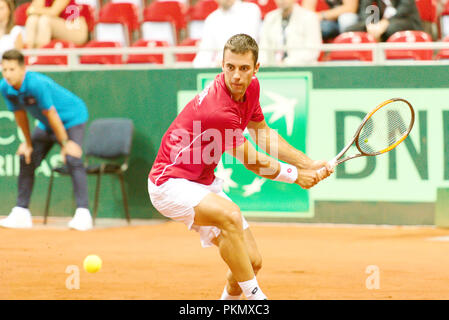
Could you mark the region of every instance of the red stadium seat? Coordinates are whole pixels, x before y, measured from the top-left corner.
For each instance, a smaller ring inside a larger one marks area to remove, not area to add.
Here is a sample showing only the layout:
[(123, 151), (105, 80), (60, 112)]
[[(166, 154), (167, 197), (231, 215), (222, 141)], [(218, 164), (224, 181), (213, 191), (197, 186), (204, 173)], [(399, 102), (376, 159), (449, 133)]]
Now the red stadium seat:
[(247, 0), (245, 1), (254, 3), (260, 7), (262, 19), (264, 19), (265, 15), (269, 12), (278, 8), (274, 0)]
[[(318, 0), (316, 5), (315, 10), (317, 12), (324, 11), (329, 9), (329, 7), (325, 0)], [(302, 0), (297, 0), (298, 4), (300, 5), (302, 4)]]
[(214, 11), (218, 8), (218, 3), (214, 0), (199, 0), (195, 5), (190, 7), (186, 15), (188, 37), (192, 39), (201, 39), (202, 35), (202, 29), (204, 25), (204, 20)]
[[(449, 59), (449, 49), (442, 49), (436, 54), (435, 59), (440, 60), (445, 60)], [(445, 42), (449, 42), (449, 36), (447, 36), (441, 41)]]
[[(62, 55), (60, 56), (46, 56), (28, 57), (27, 62), (28, 65), (68, 65), (68, 55)], [(67, 41), (59, 40), (53, 40), (48, 44), (44, 46), (43, 45), (43, 49), (54, 49), (73, 48), (77, 47), (72, 43)]]
[[(164, 64), (164, 58), (163, 54), (131, 54), (128, 58), (127, 63), (145, 63)], [(140, 39), (131, 46), (134, 47), (167, 47), (170, 45), (166, 41), (162, 41), (148, 40)]]
[(422, 21), (425, 21), (435, 23), (437, 22), (437, 1), (435, 0), (416, 0), (416, 4), (421, 17)]
[[(330, 52), (327, 59), (331, 61), (346, 60), (371, 61), (373, 60), (372, 50), (353, 50), (349, 51), (334, 51)], [(333, 41), (333, 43), (338, 44), (353, 44), (372, 43), (376, 43), (375, 39), (369, 34), (365, 32), (346, 32), (337, 36)]]
[[(194, 59), (196, 55), (196, 53), (185, 53), (181, 54), (176, 54), (176, 61), (181, 62), (192, 62)], [(200, 40), (199, 39), (195, 39), (187, 38), (180, 43), (179, 46), (196, 47), (198, 44)]]
[(27, 16), (26, 11), (31, 3), (32, 2), (28, 2), (20, 5), (15, 9), (14, 14), (14, 18), (15, 24), (21, 26), (25, 26), (26, 20), (27, 20)]
[(166, 22), (168, 21), (173, 22), (178, 32), (186, 27), (186, 23), (185, 16), (186, 12), (185, 8), (183, 4), (177, 1), (153, 1), (150, 5), (144, 8), (143, 15), (143, 21), (160, 22)]
[[(80, 63), (83, 64), (121, 64), (123, 63), (121, 55), (82, 55), (80, 58)], [(120, 43), (114, 42), (104, 42), (93, 40), (87, 43), (83, 48), (108, 48), (121, 47)]]
[[(396, 50), (386, 50), (386, 59), (395, 59), (418, 60), (432, 60), (433, 56), (433, 50), (431, 49), (420, 50), (410, 49), (402, 49)], [(400, 31), (393, 34), (387, 41), (387, 43), (404, 42), (412, 43), (421, 42), (433, 42), (431, 37), (428, 33), (421, 31), (410, 30), (406, 31)]]
[(139, 26), (138, 11), (136, 6), (130, 3), (107, 3), (100, 9), (98, 22), (95, 27), (95, 39), (99, 41), (105, 41), (120, 42), (122, 46), (128, 45), (131, 41), (133, 33), (139, 30)]

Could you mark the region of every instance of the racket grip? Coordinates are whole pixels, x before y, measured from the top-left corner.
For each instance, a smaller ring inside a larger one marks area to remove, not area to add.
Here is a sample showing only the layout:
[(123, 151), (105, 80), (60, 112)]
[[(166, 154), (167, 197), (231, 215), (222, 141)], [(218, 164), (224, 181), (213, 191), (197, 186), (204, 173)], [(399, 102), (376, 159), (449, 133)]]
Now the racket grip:
[[(331, 165), (332, 168), (335, 168), (337, 164), (337, 160), (335, 159), (333, 159), (329, 161), (328, 164)], [(318, 170), (319, 175), (320, 174), (326, 170), (326, 168), (324, 167)]]

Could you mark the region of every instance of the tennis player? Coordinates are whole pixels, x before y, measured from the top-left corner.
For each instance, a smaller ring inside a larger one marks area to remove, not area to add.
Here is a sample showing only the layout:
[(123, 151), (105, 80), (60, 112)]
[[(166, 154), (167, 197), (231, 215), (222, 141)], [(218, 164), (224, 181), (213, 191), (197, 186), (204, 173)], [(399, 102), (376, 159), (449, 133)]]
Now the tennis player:
[[(92, 228), (92, 219), (88, 206), (87, 178), (84, 166), (81, 158), (82, 154), (81, 146), (88, 117), (88, 112), (84, 102), (70, 91), (64, 88), (45, 75), (35, 72), (27, 71), (24, 62), (24, 57), (20, 51), (13, 49), (5, 52), (2, 57), (2, 72), (3, 78), (0, 83), (0, 90), (5, 100), (8, 110), (14, 113), (15, 119), (25, 138), (25, 142), (21, 143), (17, 151), (20, 156), (20, 171), (18, 179), (18, 192), (17, 203), (8, 216), (0, 221), (0, 226), (11, 228), (32, 228), (32, 219), (29, 204), (34, 182), (34, 173), (55, 143), (59, 143), (61, 147), (61, 154), (68, 168), (72, 179), (77, 207), (75, 214), (68, 224), (69, 228), (84, 231)], [(29, 125), (28, 113), (40, 121), (31, 134)]]
[[(176, 221), (185, 223), (188, 228), (199, 232), (203, 248), (215, 244), (218, 248), (221, 256), (229, 268), (226, 285), (221, 296), (222, 300), (239, 299), (242, 292), (248, 300), (262, 300), (267, 298), (259, 286), (256, 276), (261, 267), (261, 256), (248, 224), (237, 205), (222, 191), (221, 180), (214, 176), (214, 171), (224, 151), (233, 155), (248, 169), (262, 177), (286, 183), (295, 183), (304, 188), (310, 188), (331, 174), (333, 169), (327, 166), (327, 161), (313, 161), (300, 151), (290, 145), (266, 124), (259, 102), (260, 88), (258, 80), (255, 76), (259, 69), (258, 56), (258, 45), (254, 39), (244, 34), (238, 34), (230, 38), (225, 45), (223, 54), (222, 71), (207, 88), (190, 101), (170, 126), (162, 139), (159, 151), (149, 175), (148, 188), (151, 201), (155, 208), (163, 215)], [(244, 138), (243, 131), (247, 127), (254, 141), (269, 154), (276, 154), (279, 160), (256, 151), (253, 145)], [(325, 167), (320, 173), (316, 170)]]

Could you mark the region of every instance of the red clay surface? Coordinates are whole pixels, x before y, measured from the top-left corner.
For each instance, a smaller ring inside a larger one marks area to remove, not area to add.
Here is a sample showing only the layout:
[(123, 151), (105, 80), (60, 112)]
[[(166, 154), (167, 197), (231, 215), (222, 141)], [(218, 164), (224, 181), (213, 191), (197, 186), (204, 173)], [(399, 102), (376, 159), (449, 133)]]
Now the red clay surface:
[[(219, 299), (225, 283), (226, 266), (220, 258), (216, 248), (201, 248), (198, 234), (189, 231), (181, 224), (168, 222), (163, 224), (100, 229), (82, 232), (51, 228), (36, 228), (29, 230), (0, 229), (0, 299)], [(263, 290), (270, 299), (449, 299), (449, 242), (433, 241), (429, 238), (449, 235), (449, 230), (426, 227), (413, 228), (395, 227), (388, 228), (376, 227), (317, 226), (252, 224), (251, 228), (256, 239), (264, 260), (258, 279)], [(104, 267), (96, 274), (86, 273), (82, 268), (83, 258), (92, 253), (101, 256)], [(366, 273), (368, 266), (377, 266), (379, 273), (379, 289), (367, 289), (366, 282), (370, 274)], [(79, 289), (67, 289), (66, 282), (76, 274), (66, 272), (68, 265), (79, 269)]]

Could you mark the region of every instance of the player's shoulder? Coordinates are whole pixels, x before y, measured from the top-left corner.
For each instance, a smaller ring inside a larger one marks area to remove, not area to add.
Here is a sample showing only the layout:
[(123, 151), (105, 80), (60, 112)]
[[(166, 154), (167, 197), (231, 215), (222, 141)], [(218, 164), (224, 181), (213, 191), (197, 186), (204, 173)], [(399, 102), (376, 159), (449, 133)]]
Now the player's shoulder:
[(2, 80), (1, 78), (0, 85), (0, 91), (3, 95), (7, 93), (8, 89), (10, 86), (6, 81), (4, 78)]

